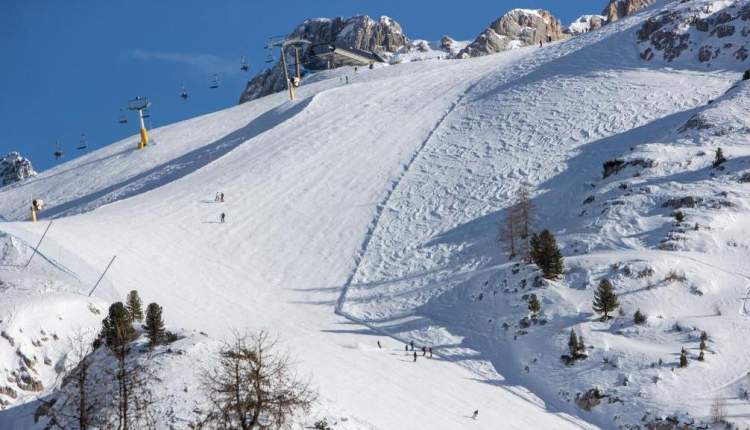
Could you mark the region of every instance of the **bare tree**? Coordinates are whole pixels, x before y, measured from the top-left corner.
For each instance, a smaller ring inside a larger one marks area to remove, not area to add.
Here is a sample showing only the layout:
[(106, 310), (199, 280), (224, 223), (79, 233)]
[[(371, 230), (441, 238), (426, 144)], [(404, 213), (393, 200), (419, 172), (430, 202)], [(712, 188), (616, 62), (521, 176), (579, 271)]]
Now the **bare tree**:
[(711, 406), (710, 413), (713, 423), (721, 423), (725, 421), (727, 413), (726, 408), (726, 401), (721, 397), (717, 396), (713, 401)]
[(531, 262), (531, 239), (533, 232), (533, 228), (535, 217), (535, 208), (530, 198), (530, 194), (526, 188), (522, 187), (518, 191), (516, 195), (516, 203), (507, 209), (506, 213), (505, 222), (500, 235), (501, 240), (505, 243), (508, 254), (510, 258), (519, 255), (527, 262)]
[(210, 428), (251, 430), (258, 428), (260, 424), (277, 429), (288, 425), (291, 418), (298, 412), (309, 412), (310, 405), (316, 400), (316, 395), (307, 382), (299, 380), (294, 372), (288, 355), (276, 352), (277, 340), (264, 331), (248, 334), (235, 331), (232, 340), (224, 344), (220, 350), (218, 366), (204, 371), (202, 377), (203, 386), (210, 403), (210, 411), (199, 427)]
[(86, 430), (101, 424), (97, 416), (97, 411), (102, 405), (101, 398), (94, 393), (97, 383), (91, 374), (91, 369), (93, 362), (91, 355), (94, 349), (91, 343), (91, 337), (82, 331), (76, 331), (70, 339), (71, 351), (67, 354), (59, 392), (50, 399), (39, 399), (42, 403), (41, 413), (49, 418), (48, 424), (53, 427), (66, 430)]

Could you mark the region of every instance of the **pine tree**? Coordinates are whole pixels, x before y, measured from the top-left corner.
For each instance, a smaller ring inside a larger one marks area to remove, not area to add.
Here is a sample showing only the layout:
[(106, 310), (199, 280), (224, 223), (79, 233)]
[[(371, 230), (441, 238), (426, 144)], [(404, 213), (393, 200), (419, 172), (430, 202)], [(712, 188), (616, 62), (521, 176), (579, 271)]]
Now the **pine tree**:
[(133, 290), (129, 292), (126, 301), (126, 306), (129, 313), (132, 321), (142, 321), (143, 319), (142, 302), (137, 291)]
[(579, 349), (579, 343), (578, 338), (574, 330), (572, 329), (571, 328), (568, 344), (569, 352), (570, 356), (574, 358), (577, 357)]
[(579, 357), (585, 356), (586, 354), (586, 347), (583, 336), (579, 336), (578, 343), (578, 350), (577, 350)]
[(619, 305), (619, 303), (612, 284), (608, 279), (603, 278), (600, 282), (596, 292), (595, 293), (593, 303), (593, 307), (594, 311), (603, 315), (602, 320), (605, 321), (609, 318), (609, 313), (615, 310)]
[(722, 164), (727, 161), (726, 157), (724, 156), (722, 148), (718, 147), (715, 153), (715, 158), (713, 164), (714, 168), (718, 167)]
[(683, 346), (680, 354), (679, 367), (684, 368), (688, 366), (688, 362), (687, 353)]
[(701, 340), (699, 347), (701, 351), (705, 350), (707, 345), (706, 346), (706, 342), (703, 340)]
[(164, 323), (162, 317), (162, 307), (155, 303), (150, 303), (147, 308), (146, 315), (146, 321), (144, 327), (144, 329), (150, 341), (151, 346), (157, 345), (163, 341), (165, 336)]
[(549, 230), (545, 229), (539, 235), (533, 234), (530, 241), (531, 247), (531, 256), (532, 260), (542, 271), (544, 277), (548, 279), (556, 279), (559, 275), (563, 273), (564, 265), (562, 255), (557, 245), (555, 237)]
[(640, 309), (637, 309), (635, 313), (633, 318), (635, 324), (640, 325), (645, 324), (647, 318), (645, 314), (642, 313)]
[(122, 302), (117, 302), (110, 305), (108, 316), (102, 322), (102, 334), (105, 340), (106, 345), (114, 350), (121, 349), (137, 336), (132, 324), (130, 314)]
[(705, 342), (706, 341), (708, 340), (708, 335), (706, 331), (702, 331), (700, 336), (700, 340)]
[(541, 304), (536, 294), (531, 294), (529, 298), (528, 307), (529, 311), (535, 316), (541, 311)]
[(673, 215), (674, 215), (675, 220), (677, 223), (681, 223), (685, 221), (685, 213), (679, 210), (677, 211), (675, 211)]
[(704, 355), (704, 351), (702, 349), (699, 353), (698, 360), (700, 361), (704, 361), (705, 359)]

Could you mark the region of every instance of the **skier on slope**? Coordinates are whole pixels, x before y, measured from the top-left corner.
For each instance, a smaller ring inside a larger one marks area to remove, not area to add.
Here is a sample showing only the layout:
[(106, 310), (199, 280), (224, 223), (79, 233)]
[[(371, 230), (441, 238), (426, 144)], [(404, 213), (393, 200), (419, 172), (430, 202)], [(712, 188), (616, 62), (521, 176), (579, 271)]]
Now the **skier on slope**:
[(432, 347), (429, 347), (428, 350), (430, 359), (431, 358), (433, 357), (433, 352)]
[(220, 192), (220, 202), (224, 202), (224, 193), (222, 192)]
[(414, 350), (414, 342), (412, 339), (410, 342), (411, 350)]
[(220, 216), (220, 222), (223, 223), (225, 222), (226, 214), (222, 212)]
[(428, 349), (424, 346), (423, 345), (422, 350), (423, 356), (426, 356), (427, 350)]
[(380, 341), (378, 339), (377, 344), (379, 349), (382, 349), (382, 346)]
[(474, 419), (477, 419), (478, 414), (478, 410), (475, 410), (472, 415), (473, 420)]
[(415, 350), (413, 353), (413, 361), (416, 362), (417, 360), (417, 353)]

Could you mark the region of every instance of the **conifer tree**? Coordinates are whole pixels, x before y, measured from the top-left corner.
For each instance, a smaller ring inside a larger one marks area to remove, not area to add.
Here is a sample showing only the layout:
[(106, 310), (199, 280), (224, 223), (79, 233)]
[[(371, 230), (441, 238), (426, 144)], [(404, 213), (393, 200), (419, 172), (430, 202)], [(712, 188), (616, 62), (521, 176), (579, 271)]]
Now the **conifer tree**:
[(130, 314), (122, 302), (117, 302), (110, 305), (108, 316), (102, 322), (102, 332), (106, 345), (110, 347), (113, 351), (121, 350), (132, 340), (136, 337), (136, 333), (132, 325)]
[(722, 148), (718, 147), (715, 153), (715, 158), (713, 164), (714, 168), (718, 167), (722, 164), (727, 161), (726, 157), (724, 156)]
[(688, 366), (688, 362), (687, 353), (683, 346), (680, 354), (679, 365), (682, 369), (683, 368)]
[(165, 338), (165, 334), (164, 323), (162, 317), (162, 307), (155, 303), (150, 303), (147, 308), (144, 329), (150, 342), (151, 347), (152, 346), (160, 344)]
[(705, 350), (707, 345), (706, 344), (705, 340), (701, 340), (699, 347), (701, 351)]
[(706, 341), (708, 340), (708, 335), (706, 331), (702, 331), (700, 336), (700, 340), (705, 342)]
[(126, 306), (129, 313), (132, 321), (142, 321), (143, 319), (142, 302), (137, 291), (133, 290), (129, 292), (126, 301)]
[(545, 229), (538, 235), (534, 233), (531, 237), (531, 256), (532, 260), (542, 271), (544, 277), (548, 279), (556, 279), (563, 271), (564, 267), (562, 255), (557, 245), (555, 237), (549, 230)]
[(578, 348), (577, 352), (579, 357), (585, 357), (586, 355), (586, 347), (583, 336), (581, 334), (578, 339)]
[(602, 321), (609, 319), (609, 313), (615, 310), (619, 305), (619, 303), (612, 284), (608, 279), (603, 278), (600, 282), (596, 292), (595, 293), (593, 303), (593, 308), (595, 312), (603, 314)]
[(579, 348), (579, 344), (578, 337), (573, 329), (571, 329), (568, 343), (569, 353), (571, 357), (575, 358), (578, 354)]
[(705, 359), (704, 355), (704, 351), (702, 349), (699, 353), (698, 360), (700, 361), (704, 361)]
[(645, 314), (642, 313), (640, 309), (639, 310), (638, 308), (634, 314), (633, 320), (634, 318), (634, 323), (638, 325), (641, 325), (645, 323), (647, 318)]
[(541, 304), (536, 294), (531, 294), (529, 298), (528, 307), (529, 311), (535, 316), (541, 311)]

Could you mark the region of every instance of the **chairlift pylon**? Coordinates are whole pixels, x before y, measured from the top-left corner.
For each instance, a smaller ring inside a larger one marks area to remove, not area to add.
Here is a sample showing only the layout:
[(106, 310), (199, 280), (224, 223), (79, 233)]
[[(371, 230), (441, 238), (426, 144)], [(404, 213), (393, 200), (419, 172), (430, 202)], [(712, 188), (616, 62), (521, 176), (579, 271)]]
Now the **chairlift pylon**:
[(81, 136), (79, 143), (77, 147), (77, 150), (84, 150), (88, 147), (87, 142), (86, 135), (82, 133)]
[(219, 87), (219, 81), (218, 74), (214, 74), (210, 85), (209, 88), (211, 89), (215, 89)]

